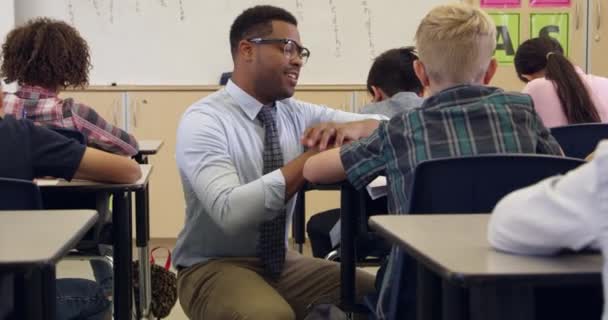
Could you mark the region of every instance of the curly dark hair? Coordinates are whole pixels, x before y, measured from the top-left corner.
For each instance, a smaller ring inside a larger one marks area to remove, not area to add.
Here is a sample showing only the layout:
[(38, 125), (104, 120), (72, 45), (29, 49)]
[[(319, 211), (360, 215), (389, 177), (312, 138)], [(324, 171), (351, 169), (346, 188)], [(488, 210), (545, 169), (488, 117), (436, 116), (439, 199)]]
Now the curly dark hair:
[(297, 20), (293, 15), (284, 9), (268, 5), (258, 5), (245, 10), (236, 18), (231, 27), (230, 32), (230, 42), (231, 52), (233, 56), (235, 55), (238, 45), (241, 40), (256, 37), (263, 37), (272, 33), (272, 21), (275, 20), (282, 21), (297, 26)]
[(36, 18), (28, 21), (25, 25), (15, 28), (8, 34), (2, 47), (2, 64), (0, 70), (0, 76), (5, 77), (7, 83), (16, 81), (21, 85), (33, 85), (55, 90), (70, 87), (82, 87), (88, 85), (88, 73), (91, 67), (89, 49), (88, 45), (76, 29), (64, 22), (46, 18)]

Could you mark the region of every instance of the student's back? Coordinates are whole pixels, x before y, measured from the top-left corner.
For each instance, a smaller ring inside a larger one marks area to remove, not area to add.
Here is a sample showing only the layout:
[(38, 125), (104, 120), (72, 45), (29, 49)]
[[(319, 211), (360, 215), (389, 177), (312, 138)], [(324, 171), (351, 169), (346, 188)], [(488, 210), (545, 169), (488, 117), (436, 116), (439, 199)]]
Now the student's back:
[[(382, 172), (388, 177), (388, 212), (399, 214), (407, 213), (413, 173), (417, 164), (428, 159), (496, 153), (528, 153), (561, 154), (559, 146), (533, 110), (533, 105), (530, 97), (520, 93), (507, 93), (500, 89), (486, 86), (494, 75), (497, 65), (492, 56), (496, 45), (496, 28), (490, 17), (479, 9), (467, 5), (454, 4), (439, 6), (433, 9), (423, 18), (416, 33), (416, 46), (420, 59), (414, 62), (414, 68), (421, 82), (432, 93), (419, 108), (400, 114), (381, 124), (376, 131), (367, 138), (342, 146), (339, 152), (333, 150), (327, 151), (308, 160), (303, 174), (309, 181), (327, 183), (333, 179), (345, 177), (359, 190)], [(411, 272), (413, 264), (407, 263), (408, 271), (402, 278), (402, 290), (409, 290), (397, 304), (391, 304), (387, 295), (397, 282), (394, 278), (401, 270), (395, 258), (402, 255), (396, 246), (392, 252), (386, 275), (383, 280), (377, 313), (390, 316), (399, 307), (398, 314), (392, 316), (399, 319), (414, 317), (415, 302), (413, 283), (416, 274)], [(445, 181), (457, 188), (459, 181)], [(341, 175), (334, 172), (342, 170)]]
[(340, 154), (350, 182), (357, 188), (365, 187), (381, 170), (387, 175), (389, 183), (388, 206), (391, 213), (407, 213), (409, 208), (409, 196), (413, 174), (417, 164), (428, 159), (500, 153), (525, 153), (562, 154), (559, 145), (550, 135), (534, 111), (530, 96), (518, 93), (509, 93), (497, 88), (485, 86), (492, 78), (496, 70), (496, 62), (492, 57), (495, 46), (495, 26), (485, 13), (467, 6), (457, 5), (453, 6), (441, 6), (433, 10), (423, 19), (416, 34), (416, 41), (420, 60), (414, 61), (414, 68), (422, 83), (432, 95), (424, 101), (421, 107), (394, 117), (387, 123), (379, 126), (378, 130), (367, 139), (343, 146)]
[(117, 154), (133, 156), (138, 152), (138, 144), (133, 136), (107, 122), (92, 108), (71, 99), (63, 99), (58, 97), (59, 92), (68, 87), (85, 87), (88, 83), (88, 72), (91, 66), (88, 45), (75, 29), (66, 23), (45, 18), (37, 18), (11, 31), (2, 47), (2, 65), (0, 75), (10, 82), (17, 81), (20, 87), (16, 93), (7, 94), (3, 102), (5, 114), (13, 114), (17, 119), (26, 118), (40, 125), (62, 127), (77, 130), (83, 133), (92, 147)]
[[(522, 94), (504, 92), (500, 89), (491, 87), (466, 85), (448, 88), (426, 99), (421, 107), (412, 111), (399, 114), (380, 127), (366, 143), (380, 152), (371, 155), (361, 151), (361, 145), (355, 143), (342, 147), (341, 155), (344, 166), (350, 170), (348, 177), (355, 187), (360, 188), (371, 182), (382, 168), (390, 183), (388, 201), (389, 213), (407, 213), (409, 209), (409, 198), (413, 174), (417, 164), (425, 160), (439, 158), (502, 153), (520, 153), (561, 154), (559, 147), (535, 114), (529, 97)], [(383, 158), (381, 169), (367, 164), (376, 162)], [(364, 157), (371, 158), (368, 163)]]
[(54, 132), (36, 127), (33, 122), (16, 120), (13, 116), (0, 117), (0, 162), (0, 177), (31, 180), (37, 177), (52, 176), (70, 179), (78, 167), (85, 151), (85, 147)]
[(519, 78), (527, 84), (522, 92), (531, 95), (537, 112), (547, 127), (553, 127), (579, 123), (608, 122), (608, 78), (600, 77), (584, 73), (582, 69), (572, 64), (564, 55), (563, 49), (557, 40), (549, 37), (540, 37), (527, 40), (519, 47), (515, 56), (515, 68)]

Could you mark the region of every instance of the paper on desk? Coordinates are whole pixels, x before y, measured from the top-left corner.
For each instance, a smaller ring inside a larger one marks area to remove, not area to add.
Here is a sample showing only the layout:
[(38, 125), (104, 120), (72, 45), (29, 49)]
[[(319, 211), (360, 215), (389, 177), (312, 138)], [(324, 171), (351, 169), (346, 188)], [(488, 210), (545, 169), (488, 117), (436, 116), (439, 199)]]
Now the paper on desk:
[(366, 188), (371, 199), (374, 200), (383, 197), (387, 195), (387, 180), (385, 176), (378, 176), (377, 178), (373, 180), (370, 184), (368, 184)]
[(59, 179), (36, 179), (35, 182), (38, 186), (49, 186), (56, 185), (59, 183)]

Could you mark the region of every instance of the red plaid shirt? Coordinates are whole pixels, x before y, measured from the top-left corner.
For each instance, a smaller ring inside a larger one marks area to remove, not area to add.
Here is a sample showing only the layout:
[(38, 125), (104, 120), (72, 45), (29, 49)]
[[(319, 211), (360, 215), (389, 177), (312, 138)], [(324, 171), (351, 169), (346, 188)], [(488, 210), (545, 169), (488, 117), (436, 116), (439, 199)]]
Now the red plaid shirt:
[(56, 92), (33, 86), (22, 86), (16, 93), (4, 95), (4, 113), (14, 115), (17, 119), (26, 118), (40, 125), (53, 126), (77, 130), (84, 134), (90, 146), (116, 154), (132, 156), (138, 153), (138, 143), (133, 136), (106, 121), (93, 109), (85, 105), (74, 102), (72, 98), (60, 99)]

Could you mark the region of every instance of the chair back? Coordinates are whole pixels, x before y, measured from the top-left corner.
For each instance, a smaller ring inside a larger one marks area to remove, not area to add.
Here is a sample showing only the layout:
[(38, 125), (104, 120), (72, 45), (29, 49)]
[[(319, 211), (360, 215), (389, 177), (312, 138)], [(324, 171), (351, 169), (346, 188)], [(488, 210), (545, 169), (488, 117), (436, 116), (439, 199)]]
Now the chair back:
[(436, 159), (420, 162), (415, 170), (410, 201), (410, 213), (489, 213), (501, 198), (513, 191), (533, 184), (547, 177), (565, 173), (586, 162), (580, 159), (543, 155), (502, 154), (500, 155), (484, 155), (465, 157)]
[(40, 191), (37, 185), (31, 181), (8, 178), (0, 178), (0, 210), (35, 210), (42, 209), (42, 204)]
[(62, 135), (67, 138), (74, 140), (83, 145), (87, 145), (87, 140), (83, 133), (72, 129), (58, 127), (50, 126), (47, 128), (53, 131)]
[(583, 159), (592, 152), (594, 151), (598, 144), (603, 139), (608, 139), (608, 124), (602, 123), (591, 123), (587, 124), (579, 124), (563, 126), (551, 128), (550, 132), (558, 142), (562, 148), (566, 156)]

